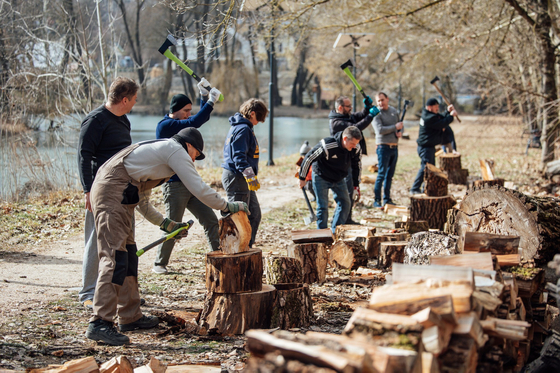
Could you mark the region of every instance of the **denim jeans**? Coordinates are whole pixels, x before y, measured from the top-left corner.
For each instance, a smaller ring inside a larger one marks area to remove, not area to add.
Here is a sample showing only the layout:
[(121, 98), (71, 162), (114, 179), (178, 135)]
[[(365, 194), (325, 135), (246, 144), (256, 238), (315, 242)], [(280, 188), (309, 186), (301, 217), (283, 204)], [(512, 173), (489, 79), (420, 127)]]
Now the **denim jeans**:
[(249, 243), (249, 247), (253, 246), (261, 219), (261, 211), (259, 202), (255, 191), (249, 191), (247, 183), (243, 175), (232, 172), (224, 169), (222, 175), (222, 182), (223, 186), (226, 191), (229, 202), (240, 201), (247, 203), (250, 214), (248, 217), (252, 230), (251, 239)]
[(427, 163), (435, 165), (435, 151), (436, 153), (435, 147), (425, 147), (417, 146), (417, 152), (421, 159), (421, 165), (415, 180), (411, 189), (411, 192), (415, 192), (422, 191), (422, 187), (424, 176), (424, 170)]
[[(177, 222), (183, 221), (183, 216), (186, 208), (191, 212), (202, 226), (205, 232), (208, 243), (211, 250), (218, 250), (219, 246), (218, 221), (217, 217), (212, 208), (207, 206), (194, 196), (191, 193), (180, 180), (163, 184), (162, 188), (163, 196), (166, 212), (166, 216), (170, 219)], [(159, 246), (154, 265), (161, 266), (166, 266), (169, 262), (172, 251), (177, 240), (172, 239), (165, 242)]]
[(315, 191), (317, 206), (317, 229), (325, 229), (328, 225), (328, 193), (330, 188), (333, 191), (334, 199), (337, 204), (331, 226), (332, 232), (334, 233), (337, 226), (345, 223), (350, 210), (350, 199), (345, 178), (336, 183), (328, 182), (314, 172), (312, 173), (313, 185)]
[(345, 179), (344, 178), (346, 184), (349, 196), (350, 201), (350, 205), (348, 215), (344, 223), (349, 224), (352, 219), (352, 210), (354, 202), (353, 197), (354, 190), (353, 177), (352, 169), (351, 166), (348, 170), (348, 174)]
[(390, 194), (392, 181), (396, 167), (398, 156), (398, 149), (395, 145), (392, 149), (390, 145), (381, 144), (377, 146), (378, 169), (378, 173), (374, 188), (375, 200), (377, 201), (381, 201), (382, 193), (381, 194), (383, 188), (383, 203), (386, 204), (391, 200)]
[(97, 281), (99, 261), (97, 246), (97, 237), (93, 213), (86, 209), (85, 223), (84, 230), (85, 235), (84, 237), (85, 241), (82, 270), (82, 288), (79, 292), (79, 301), (83, 302), (87, 300), (93, 300)]

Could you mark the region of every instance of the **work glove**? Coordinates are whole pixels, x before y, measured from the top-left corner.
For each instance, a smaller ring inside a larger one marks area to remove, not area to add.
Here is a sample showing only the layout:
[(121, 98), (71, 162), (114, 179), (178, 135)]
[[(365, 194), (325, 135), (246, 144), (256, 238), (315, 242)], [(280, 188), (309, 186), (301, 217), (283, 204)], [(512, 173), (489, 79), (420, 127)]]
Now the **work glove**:
[[(171, 233), (180, 228), (189, 225), (186, 223), (180, 222), (176, 222), (166, 217), (160, 225), (160, 229), (166, 232), (167, 233)], [(173, 238), (178, 239), (188, 236), (188, 230), (183, 230)]]
[(372, 106), (369, 110), (370, 114), (374, 117), (378, 115), (380, 112), (380, 111), (376, 106)]
[(359, 186), (355, 187), (354, 188), (352, 197), (355, 202), (358, 202), (360, 200), (361, 196), (361, 194)]
[(243, 211), (250, 215), (247, 204), (244, 202), (238, 201), (234, 201), (236, 202), (227, 202), (226, 206), (222, 211), (226, 213), (235, 213), (241, 211)]
[(210, 83), (203, 77), (199, 83), (197, 85), (198, 88), (201, 96), (208, 96), (209, 92), (205, 87), (211, 87)]
[(367, 110), (371, 109), (373, 106), (373, 100), (368, 96), (366, 96), (363, 101), (364, 104)]
[(257, 177), (254, 172), (252, 167), (247, 167), (243, 172), (243, 174), (245, 178), (248, 185), (248, 189), (251, 191), (256, 191), (260, 188), (260, 184)]
[(209, 93), (209, 97), (208, 102), (210, 102), (213, 104), (217, 101), (218, 101), (221, 94), (221, 92), (216, 88), (212, 88)]

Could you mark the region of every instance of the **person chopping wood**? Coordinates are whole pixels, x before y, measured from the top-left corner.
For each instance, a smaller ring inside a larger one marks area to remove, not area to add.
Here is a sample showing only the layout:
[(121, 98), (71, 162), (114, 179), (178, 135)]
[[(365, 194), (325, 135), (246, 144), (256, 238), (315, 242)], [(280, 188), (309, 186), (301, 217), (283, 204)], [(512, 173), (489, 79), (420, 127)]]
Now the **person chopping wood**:
[(113, 317), (118, 316), (118, 324), (120, 332), (152, 328), (158, 325), (159, 319), (154, 316), (146, 316), (141, 313), (137, 279), (138, 265), (137, 248), (135, 242), (132, 222), (135, 206), (151, 222), (166, 232), (170, 233), (186, 224), (163, 217), (149, 202), (151, 189), (166, 182), (172, 175), (177, 174), (188, 190), (202, 202), (212, 208), (228, 213), (233, 213), (241, 210), (248, 212), (247, 204), (240, 202), (228, 202), (202, 181), (194, 165), (194, 161), (204, 159), (203, 149), (204, 142), (199, 130), (192, 128), (185, 128), (171, 138), (147, 141), (132, 145), (119, 152), (109, 160), (99, 169), (91, 191), (91, 204), (97, 230), (99, 259), (99, 271), (93, 305), (93, 314), (86, 332), (86, 337), (93, 340), (102, 341), (110, 345), (122, 345), (130, 343), (129, 337), (118, 332), (113, 323)]
[(350, 126), (331, 137), (325, 138), (309, 151), (303, 161), (299, 172), (300, 188), (304, 187), (306, 183), (306, 178), (309, 168), (312, 167), (312, 178), (317, 204), (317, 229), (325, 229), (328, 225), (328, 194), (330, 188), (333, 192), (334, 198), (337, 204), (331, 226), (333, 234), (338, 225), (345, 224), (351, 205), (345, 178), (352, 168), (353, 182), (354, 187), (358, 185), (361, 149), (359, 143), (362, 138), (362, 132), (355, 126)]
[(435, 146), (441, 144), (442, 140), (443, 129), (447, 127), (452, 122), (457, 114), (453, 105), (449, 105), (446, 112), (443, 115), (439, 113), (439, 101), (435, 98), (430, 98), (426, 103), (421, 116), (419, 133), (417, 141), (418, 146), (417, 151), (421, 160), (421, 164), (415, 180), (410, 191), (411, 195), (422, 194), (422, 187), (424, 176), (424, 170), (427, 163), (435, 165)]

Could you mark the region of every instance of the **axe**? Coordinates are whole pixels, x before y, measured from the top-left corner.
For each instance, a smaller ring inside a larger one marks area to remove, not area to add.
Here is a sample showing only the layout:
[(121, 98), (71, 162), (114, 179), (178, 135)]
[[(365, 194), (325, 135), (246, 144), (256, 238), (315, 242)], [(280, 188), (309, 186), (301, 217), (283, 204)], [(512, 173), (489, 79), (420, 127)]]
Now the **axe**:
[[(166, 57), (173, 61), (178, 65), (198, 82), (201, 81), (200, 77), (191, 69), (174, 55), (168, 48), (174, 45), (177, 45), (177, 41), (173, 36), (169, 34), (164, 42), (158, 51)], [(218, 101), (223, 101), (225, 97), (221, 94)], [(210, 91), (212, 87), (203, 87), (209, 91)]]
[(350, 59), (340, 66), (340, 67), (347, 75), (351, 80), (355, 86), (357, 90), (361, 93), (363, 97), (367, 99), (368, 97), (365, 93), (362, 88), (356, 80), (351, 71), (350, 72), (350, 67), (353, 67), (353, 63)]
[[(448, 101), (448, 100), (444, 95), (440, 89), (437, 84), (437, 80), (438, 82), (440, 80), (438, 76), (435, 76), (435, 78), (431, 80), (430, 84), (432, 84), (440, 95), (441, 95), (443, 99), (448, 106), (452, 104)], [(461, 121), (458, 115), (456, 117), (459, 122), (460, 124), (461, 122)]]
[(306, 201), (306, 203), (310, 212), (310, 216), (304, 218), (304, 222), (307, 226), (308, 225), (313, 222), (317, 221), (317, 218), (311, 205), (308, 197), (306, 192), (304, 188), (302, 188), (303, 193)]
[(193, 224), (193, 220), (189, 220), (186, 224), (188, 225), (181, 227), (170, 233), (153, 242), (150, 244), (139, 250), (137, 250), (136, 255), (139, 257), (152, 248), (168, 240), (173, 238), (178, 235), (181, 231), (186, 230), (188, 231)]
[[(405, 117), (406, 111), (408, 107), (413, 107), (414, 105), (414, 101), (408, 100), (405, 99), (404, 104), (402, 115), (400, 121), (401, 122), (403, 122)], [(399, 132), (403, 130), (401, 129), (399, 130), (396, 131)]]

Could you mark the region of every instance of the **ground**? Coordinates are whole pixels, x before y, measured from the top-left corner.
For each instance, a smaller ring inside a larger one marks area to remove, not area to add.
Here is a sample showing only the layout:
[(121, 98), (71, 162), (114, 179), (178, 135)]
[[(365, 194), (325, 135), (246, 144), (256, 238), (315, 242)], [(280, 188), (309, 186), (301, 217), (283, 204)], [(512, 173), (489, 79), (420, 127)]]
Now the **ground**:
[[(129, 333), (133, 344), (125, 347), (109, 347), (86, 339), (84, 335), (90, 313), (76, 300), (81, 281), (81, 269), (83, 249), (83, 202), (80, 192), (66, 192), (32, 202), (19, 204), (1, 204), (0, 229), (0, 354), (0, 369), (22, 369), (45, 366), (91, 355), (100, 363), (118, 355), (126, 355), (135, 366), (144, 364), (153, 356), (169, 364), (195, 363), (239, 367), (246, 356), (243, 337), (205, 337), (192, 334), (195, 317), (204, 299), (204, 256), (206, 244), (201, 227), (196, 222), (188, 237), (175, 246), (168, 276), (157, 275), (151, 272), (155, 249), (141, 256), (139, 281), (143, 298), (148, 302), (142, 312), (161, 315), (170, 314), (179, 315), (188, 322), (185, 327), (172, 329), (163, 322), (158, 329)], [(471, 176), (480, 175), (478, 159), (494, 159), (497, 176), (513, 182), (515, 187), (526, 193), (548, 195), (550, 188), (539, 174), (540, 149), (531, 149), (525, 156), (526, 137), (522, 138), (523, 128), (519, 120), (512, 118), (462, 117), (463, 123), (453, 125), (464, 168), (468, 168)], [(261, 189), (257, 192), (263, 211), (263, 218), (256, 245), (266, 255), (270, 253), (286, 254), (291, 230), (304, 228), (303, 219), (308, 213), (294, 175), (297, 155), (277, 160), (275, 167), (261, 166)], [(316, 321), (311, 330), (339, 333), (358, 304), (367, 300), (373, 286), (383, 284), (385, 275), (379, 274), (373, 283), (348, 282), (348, 272), (329, 269), (327, 283), (322, 286), (312, 285)], [(393, 200), (402, 205), (409, 205), (408, 192), (419, 166), (415, 140), (418, 127), (407, 129), (411, 140), (400, 140), (399, 161), (393, 185)], [(377, 229), (392, 228), (394, 218), (372, 208), (373, 184), (362, 184), (362, 201), (355, 209), (354, 218), (382, 217)], [(136, 230), (138, 247), (144, 246), (160, 237), (159, 229), (137, 215)], [(371, 174), (367, 167), (376, 163), (375, 146), (370, 129), (365, 131), (371, 153), (363, 158), (363, 173)], [(204, 179), (214, 186), (219, 186), (219, 170), (200, 170)], [(155, 190), (152, 199), (157, 208), (163, 211), (160, 190)], [(451, 192), (459, 197), (466, 191), (465, 186), (452, 186)], [(184, 220), (194, 218), (187, 213)]]

